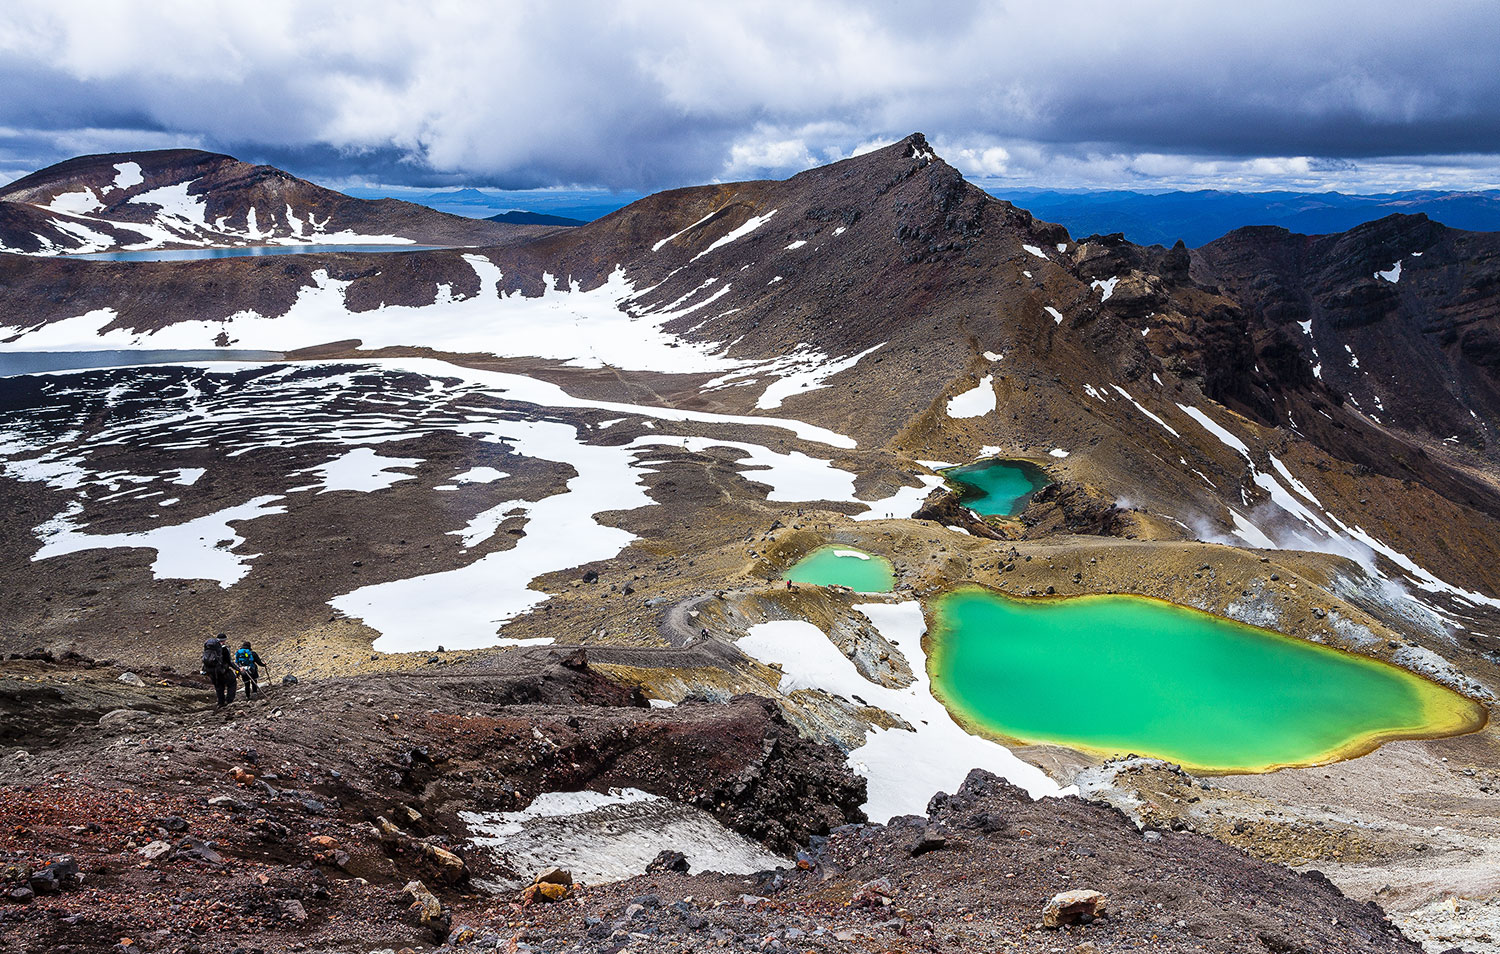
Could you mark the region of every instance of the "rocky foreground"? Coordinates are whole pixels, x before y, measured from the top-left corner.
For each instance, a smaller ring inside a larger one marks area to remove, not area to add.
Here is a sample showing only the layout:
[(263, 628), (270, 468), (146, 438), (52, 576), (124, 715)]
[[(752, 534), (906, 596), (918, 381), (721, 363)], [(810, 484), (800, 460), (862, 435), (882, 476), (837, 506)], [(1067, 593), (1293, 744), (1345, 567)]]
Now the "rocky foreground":
[[(864, 786), (836, 749), (801, 739), (768, 701), (746, 696), (652, 709), (637, 691), (604, 678), (582, 655), (538, 651), (480, 658), (444, 654), (420, 671), (273, 685), (260, 699), (216, 711), (200, 676), (163, 670), (126, 673), (112, 663), (38, 653), (6, 662), (0, 680), (0, 872), (0, 949), (7, 952), (503, 950), (507, 951), (884, 950), (1416, 951), (1377, 907), (1351, 901), (1317, 873), (1297, 874), (1195, 833), (1139, 830), (1115, 809), (1070, 798), (1037, 803), (995, 777), (976, 771), (956, 794), (935, 796), (927, 816), (863, 823)], [(689, 871), (668, 849), (651, 874), (614, 884), (582, 885), (555, 871), (548, 889), (493, 893), (480, 888), (517, 875), (472, 844), (459, 812), (521, 809), (542, 792), (626, 786), (706, 809), (726, 826), (796, 860), (794, 866), (740, 877)]]

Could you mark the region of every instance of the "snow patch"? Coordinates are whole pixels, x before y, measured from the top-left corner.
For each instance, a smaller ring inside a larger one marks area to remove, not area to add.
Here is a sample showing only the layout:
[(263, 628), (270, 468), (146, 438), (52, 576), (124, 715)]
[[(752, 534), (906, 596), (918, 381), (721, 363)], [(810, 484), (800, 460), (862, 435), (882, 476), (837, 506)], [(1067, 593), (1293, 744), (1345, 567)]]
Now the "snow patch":
[(722, 825), (709, 812), (628, 787), (605, 792), (556, 792), (539, 794), (524, 811), (458, 814), (472, 832), (472, 845), (491, 854), (499, 869), (517, 872), (517, 880), (488, 882), (482, 886), (498, 891), (521, 889), (542, 872), (554, 865), (568, 870), (577, 882), (598, 884), (627, 879), (644, 873), (647, 866), (664, 850), (682, 851), (694, 872), (715, 871), (724, 874), (745, 874), (789, 866), (790, 862)]
[(413, 479), (414, 475), (397, 473), (391, 468), (408, 469), (422, 463), (422, 459), (381, 457), (369, 447), (360, 447), (349, 451), (339, 457), (318, 466), (294, 473), (316, 473), (321, 492), (344, 491), (369, 492), (385, 489), (400, 481)]
[(115, 189), (127, 189), (143, 183), (144, 179), (141, 166), (137, 162), (130, 161), (113, 165), (117, 173), (113, 183)]
[(216, 581), (221, 588), (229, 588), (250, 572), (248, 563), (260, 554), (237, 554), (232, 552), (246, 541), (228, 525), (286, 511), (285, 507), (271, 505), (281, 496), (263, 495), (241, 504), (176, 525), (155, 527), (146, 531), (106, 534), (88, 534), (74, 523), (82, 508), (78, 503), (35, 529), (43, 545), (31, 560), (38, 561), (86, 550), (104, 548), (149, 548), (158, 552), (151, 568), (155, 579), (208, 579)]
[(542, 296), (500, 293), (501, 270), (481, 254), (463, 256), (480, 280), (480, 291), (474, 297), (455, 299), (449, 294), (426, 306), (385, 306), (361, 313), (350, 312), (344, 299), (349, 282), (334, 279), (324, 270), (316, 270), (285, 314), (275, 318), (244, 310), (223, 320), (178, 322), (156, 331), (134, 331), (110, 326), (118, 316), (109, 308), (42, 325), (30, 326), (18, 315), (18, 326), (0, 327), (1, 351), (85, 351), (109, 348), (212, 349), (223, 334), (238, 348), (281, 352), (341, 338), (359, 339), (368, 349), (420, 344), (442, 351), (551, 359), (582, 368), (615, 367), (673, 373), (777, 373), (785, 376), (761, 398), (760, 408), (771, 409), (796, 390), (815, 388), (871, 351), (835, 363), (812, 346), (803, 345), (790, 355), (759, 362), (729, 358), (724, 344), (686, 340), (665, 330), (665, 324), (705, 307), (730, 290), (728, 283), (695, 304), (682, 305), (692, 292), (670, 305), (636, 313), (630, 305), (639, 293), (618, 267), (600, 287), (584, 292), (576, 283), (548, 282)]
[(947, 415), (951, 418), (971, 418), (983, 416), (997, 409), (997, 396), (993, 386), (993, 375), (987, 375), (978, 382), (976, 387), (958, 394), (947, 401)]
[(1180, 409), (1226, 446), (1234, 450), (1248, 462), (1252, 462), (1248, 447), (1238, 438), (1198, 408), (1189, 405), (1178, 403)]
[(58, 194), (47, 204), (40, 207), (59, 214), (84, 216), (104, 208), (104, 204), (91, 187)]
[(940, 475), (927, 475), (917, 474), (915, 478), (921, 482), (917, 487), (902, 487), (890, 496), (877, 500), (863, 501), (869, 508), (866, 512), (855, 515), (853, 519), (859, 521), (896, 518), (903, 518), (909, 516), (919, 508), (931, 490), (945, 483)]
[(932, 695), (921, 641), (926, 629), (920, 602), (864, 603), (857, 608), (897, 652), (905, 657), (914, 681), (896, 690), (865, 679), (850, 660), (812, 623), (802, 620), (780, 620), (755, 625), (735, 645), (764, 664), (779, 664), (783, 670), (777, 689), (784, 694), (800, 689), (821, 691), (854, 702), (856, 698), (899, 717), (911, 729), (870, 727), (863, 745), (851, 750), (847, 759), (854, 770), (868, 779), (868, 799), (863, 808), (873, 821), (883, 821), (900, 814), (925, 814), (925, 806), (936, 791), (955, 791), (972, 768), (985, 768), (1027, 790), (1034, 797), (1070, 794), (1042, 772), (994, 741), (968, 734)]
[(829, 379), (855, 366), (864, 358), (885, 345), (881, 343), (857, 354), (829, 362), (823, 354), (807, 350), (802, 346), (784, 358), (764, 367), (764, 371), (779, 373), (778, 379), (767, 387), (758, 399), (756, 405), (757, 410), (773, 410), (779, 408), (784, 400), (796, 394), (828, 386)]
[(747, 457), (746, 464), (739, 468), (747, 480), (768, 485), (771, 489), (766, 498), (771, 501), (854, 501), (854, 475), (834, 466), (831, 461), (812, 457), (796, 451), (780, 453), (756, 444), (700, 437), (662, 438), (641, 436), (626, 446), (631, 449), (654, 447), (677, 448), (689, 453), (701, 453), (710, 448), (725, 448), (742, 451)]
[(451, 481), (456, 484), (488, 484), (506, 478), (509, 474), (487, 466), (479, 466), (458, 474)]

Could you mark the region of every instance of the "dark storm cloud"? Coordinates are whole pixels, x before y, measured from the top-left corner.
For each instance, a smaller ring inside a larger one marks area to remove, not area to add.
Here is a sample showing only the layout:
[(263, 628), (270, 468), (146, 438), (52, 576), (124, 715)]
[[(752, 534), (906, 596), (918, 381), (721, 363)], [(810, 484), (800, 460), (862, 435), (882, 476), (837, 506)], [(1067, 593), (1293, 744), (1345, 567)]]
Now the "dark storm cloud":
[(804, 0), (752, 3), (620, 2), (581, 4), (435, 2), (421, 7), (381, 2), (297, 4), (271, 1), (251, 6), (191, 3), (11, 3), (0, 14), (0, 175), (85, 152), (191, 144), (282, 165), (308, 177), (438, 186), (459, 183), (517, 188), (562, 184), (652, 188), (709, 180), (785, 174), (923, 129), (948, 159), (973, 176), (1058, 185), (1221, 182), (1240, 186), (1494, 185), (1500, 147), (1500, 73), (1494, 67), (1500, 3), (1238, 3), (1231, 6), (1175, 0), (919, 4)]

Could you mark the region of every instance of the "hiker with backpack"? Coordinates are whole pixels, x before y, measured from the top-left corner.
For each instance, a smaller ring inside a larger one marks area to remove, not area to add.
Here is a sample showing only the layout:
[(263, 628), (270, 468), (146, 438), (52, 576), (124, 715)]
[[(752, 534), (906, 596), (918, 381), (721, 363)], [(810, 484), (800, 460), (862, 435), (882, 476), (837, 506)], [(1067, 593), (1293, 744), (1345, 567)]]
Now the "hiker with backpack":
[(202, 672), (208, 676), (214, 687), (217, 699), (217, 706), (221, 708), (234, 701), (237, 688), (237, 671), (226, 643), (226, 634), (221, 633), (205, 642), (202, 655)]
[(245, 694), (247, 698), (260, 695), (258, 683), (259, 668), (266, 664), (252, 648), (250, 641), (244, 641), (235, 654), (234, 661), (244, 683)]

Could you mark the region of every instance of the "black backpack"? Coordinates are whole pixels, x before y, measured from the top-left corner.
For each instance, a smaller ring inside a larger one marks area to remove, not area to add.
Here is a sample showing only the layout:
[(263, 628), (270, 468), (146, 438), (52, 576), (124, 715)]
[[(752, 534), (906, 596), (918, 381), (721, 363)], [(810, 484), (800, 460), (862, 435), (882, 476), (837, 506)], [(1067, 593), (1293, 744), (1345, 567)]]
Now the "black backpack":
[(223, 648), (217, 639), (210, 639), (204, 643), (202, 658), (202, 671), (207, 674), (212, 675), (218, 672), (222, 666), (223, 658)]

